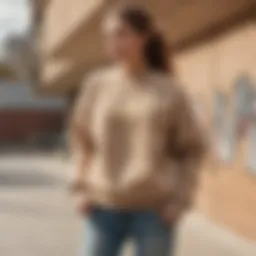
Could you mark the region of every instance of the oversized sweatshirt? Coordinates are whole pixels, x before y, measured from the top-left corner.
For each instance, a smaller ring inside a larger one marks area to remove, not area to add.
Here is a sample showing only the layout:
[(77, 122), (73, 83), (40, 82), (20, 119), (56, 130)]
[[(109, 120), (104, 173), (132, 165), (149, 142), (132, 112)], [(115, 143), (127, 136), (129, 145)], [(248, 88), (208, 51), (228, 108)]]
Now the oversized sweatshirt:
[(157, 209), (168, 203), (178, 204), (185, 209), (192, 199), (199, 173), (199, 165), (203, 157), (204, 145), (200, 128), (189, 99), (184, 90), (174, 79), (163, 73), (150, 72), (136, 76), (131, 76), (119, 68), (110, 68), (95, 73), (85, 80), (84, 84), (75, 107), (71, 127), (71, 135), (75, 150), (82, 159), (90, 158), (89, 164), (83, 168), (77, 169), (77, 180), (84, 184), (85, 191), (94, 203), (107, 207), (133, 210), (138, 209)]

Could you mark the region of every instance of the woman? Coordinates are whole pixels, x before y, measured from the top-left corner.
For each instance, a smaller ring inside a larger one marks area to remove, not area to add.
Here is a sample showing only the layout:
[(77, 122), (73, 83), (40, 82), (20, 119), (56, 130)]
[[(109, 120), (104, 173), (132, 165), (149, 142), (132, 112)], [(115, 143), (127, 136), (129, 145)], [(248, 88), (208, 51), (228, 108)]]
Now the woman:
[(198, 125), (195, 120), (187, 98), (178, 84), (169, 76), (168, 57), (163, 38), (155, 28), (151, 18), (148, 13), (136, 7), (125, 7), (116, 9), (107, 16), (104, 24), (104, 28), (107, 50), (115, 62), (115, 66), (95, 73), (87, 79), (76, 106), (71, 130), (73, 145), (79, 156), (78, 160), (79, 164), (73, 184), (77, 209), (86, 218), (84, 256), (117, 256), (123, 243), (128, 237), (134, 239), (137, 256), (169, 256), (175, 236), (175, 228), (177, 221), (183, 212), (189, 208), (195, 186), (199, 166), (203, 153), (203, 145)]

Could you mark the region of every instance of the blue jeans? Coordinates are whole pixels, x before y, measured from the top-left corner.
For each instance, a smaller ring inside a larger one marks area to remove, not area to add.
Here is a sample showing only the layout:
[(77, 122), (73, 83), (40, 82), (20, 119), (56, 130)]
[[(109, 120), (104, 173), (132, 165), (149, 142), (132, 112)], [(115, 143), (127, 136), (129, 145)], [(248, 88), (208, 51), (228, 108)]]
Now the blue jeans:
[(136, 256), (171, 256), (171, 253), (175, 232), (174, 228), (170, 228), (161, 218), (157, 213), (145, 211), (129, 212), (107, 209), (95, 208), (85, 222), (85, 239), (84, 248), (82, 256), (118, 256), (122, 246), (127, 238), (132, 238), (135, 244)]

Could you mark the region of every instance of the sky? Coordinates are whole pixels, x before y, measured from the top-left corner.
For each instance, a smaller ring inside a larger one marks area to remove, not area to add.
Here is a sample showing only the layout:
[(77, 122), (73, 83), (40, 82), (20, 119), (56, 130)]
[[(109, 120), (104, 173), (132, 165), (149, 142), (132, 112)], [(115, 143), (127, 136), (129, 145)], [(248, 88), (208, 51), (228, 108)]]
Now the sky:
[(3, 43), (4, 39), (10, 34), (16, 33), (20, 33), (25, 32), (29, 25), (29, 11), (28, 0), (0, 0), (0, 61), (2, 57), (3, 59), (4, 54)]
[(28, 0), (0, 0), (0, 45), (4, 39), (8, 34), (15, 33), (20, 33), (24, 31), (25, 31), (29, 24), (29, 11)]

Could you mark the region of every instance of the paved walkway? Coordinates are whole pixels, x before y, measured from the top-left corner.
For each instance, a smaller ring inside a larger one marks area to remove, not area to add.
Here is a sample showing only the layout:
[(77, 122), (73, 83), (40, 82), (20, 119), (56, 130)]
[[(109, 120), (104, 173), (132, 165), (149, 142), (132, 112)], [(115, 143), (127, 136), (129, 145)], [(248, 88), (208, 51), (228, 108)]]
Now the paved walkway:
[[(79, 242), (82, 226), (72, 209), (71, 203), (65, 189), (65, 181), (61, 178), (65, 177), (68, 168), (64, 160), (61, 162), (59, 157), (52, 157), (40, 155), (17, 155), (0, 155), (0, 256), (75, 256)], [(242, 240), (234, 235), (215, 226), (199, 214), (193, 213), (188, 216), (183, 222), (180, 228), (177, 250), (177, 256), (256, 256), (256, 245)], [(125, 256), (131, 255), (132, 246), (127, 246)]]

